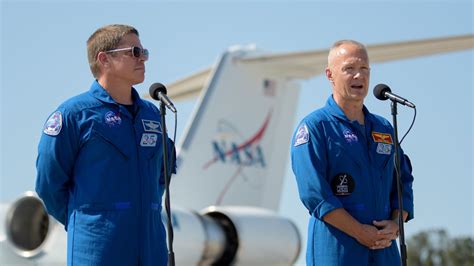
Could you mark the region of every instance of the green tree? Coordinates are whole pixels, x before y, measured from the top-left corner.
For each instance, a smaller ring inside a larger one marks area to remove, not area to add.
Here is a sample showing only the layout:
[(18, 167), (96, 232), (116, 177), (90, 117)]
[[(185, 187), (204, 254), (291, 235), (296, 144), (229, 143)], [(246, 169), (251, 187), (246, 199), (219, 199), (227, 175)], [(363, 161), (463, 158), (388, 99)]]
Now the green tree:
[(451, 265), (470, 266), (474, 265), (474, 239), (467, 237), (460, 238), (456, 238), (451, 241), (451, 247), (448, 252), (448, 256), (450, 259)]
[(407, 253), (408, 265), (413, 266), (474, 266), (474, 239), (470, 237), (450, 238), (447, 232), (443, 229), (423, 231), (411, 237), (407, 242)]

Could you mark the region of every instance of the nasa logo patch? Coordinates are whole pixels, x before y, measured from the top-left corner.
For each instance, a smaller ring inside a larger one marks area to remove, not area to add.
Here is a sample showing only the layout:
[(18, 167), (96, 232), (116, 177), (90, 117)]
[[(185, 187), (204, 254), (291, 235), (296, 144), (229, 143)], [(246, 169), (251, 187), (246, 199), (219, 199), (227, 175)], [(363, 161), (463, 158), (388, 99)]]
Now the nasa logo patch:
[(306, 125), (304, 124), (302, 124), (298, 129), (295, 137), (295, 141), (294, 146), (297, 146), (308, 142), (309, 140), (309, 133)]
[(62, 114), (60, 111), (56, 111), (51, 115), (45, 123), (43, 132), (48, 135), (53, 136), (55, 136), (59, 134), (62, 128)]
[(346, 173), (340, 173), (333, 177), (333, 178), (331, 182), (331, 187), (334, 194), (334, 195), (339, 196), (346, 196), (351, 195), (355, 188), (355, 184), (354, 180), (350, 174)]
[(346, 129), (343, 133), (345, 139), (348, 144), (349, 142), (349, 144), (354, 142), (358, 142), (358, 138), (356, 134), (352, 131), (348, 129)]
[(109, 126), (111, 127), (115, 127), (120, 125), (122, 121), (119, 113), (115, 113), (114, 111), (109, 111), (105, 114), (104, 119), (105, 123)]

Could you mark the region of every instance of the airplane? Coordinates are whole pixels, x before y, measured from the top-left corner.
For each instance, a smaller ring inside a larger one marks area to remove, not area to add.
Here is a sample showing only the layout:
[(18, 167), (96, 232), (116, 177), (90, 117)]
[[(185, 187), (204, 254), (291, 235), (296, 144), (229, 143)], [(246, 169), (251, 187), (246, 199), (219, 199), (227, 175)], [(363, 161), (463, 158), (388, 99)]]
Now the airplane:
[[(178, 173), (172, 177), (170, 192), (173, 205), (171, 218), (174, 232), (174, 249), (176, 256), (176, 265), (293, 265), (301, 253), (301, 233), (292, 220), (278, 215), (286, 164), (294, 122), (299, 90), (298, 80), (306, 79), (323, 74), (326, 65), (328, 50), (322, 50), (272, 54), (265, 53), (252, 46), (232, 46), (223, 53), (214, 65), (168, 85), (168, 96), (175, 101), (197, 97), (197, 103), (188, 125), (177, 147)], [(0, 219), (5, 226), (0, 228), (0, 265), (64, 265), (66, 261), (66, 236), (63, 226), (48, 215), (43, 204), (34, 192), (28, 191), (12, 203), (0, 205)], [(459, 36), (372, 45), (367, 46), (371, 64), (470, 49), (474, 49), (474, 35)]]

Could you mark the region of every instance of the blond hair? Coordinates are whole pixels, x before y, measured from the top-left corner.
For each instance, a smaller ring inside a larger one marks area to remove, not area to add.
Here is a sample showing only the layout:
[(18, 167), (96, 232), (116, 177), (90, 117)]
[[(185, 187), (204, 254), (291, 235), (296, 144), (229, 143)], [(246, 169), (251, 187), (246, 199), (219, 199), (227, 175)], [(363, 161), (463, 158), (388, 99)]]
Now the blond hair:
[(87, 49), (89, 65), (92, 73), (96, 79), (100, 74), (100, 70), (98, 62), (97, 57), (100, 52), (111, 50), (117, 48), (121, 41), (124, 36), (130, 34), (136, 34), (138, 37), (139, 35), (138, 31), (133, 27), (128, 25), (115, 24), (102, 27), (98, 29), (91, 35), (87, 41)]

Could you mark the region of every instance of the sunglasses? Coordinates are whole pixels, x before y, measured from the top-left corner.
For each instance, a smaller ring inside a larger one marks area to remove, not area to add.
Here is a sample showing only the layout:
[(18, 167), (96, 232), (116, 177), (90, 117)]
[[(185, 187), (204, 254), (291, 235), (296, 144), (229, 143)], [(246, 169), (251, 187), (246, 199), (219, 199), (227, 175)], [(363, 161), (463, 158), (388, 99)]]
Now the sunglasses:
[(139, 47), (131, 46), (133, 47), (115, 49), (113, 50), (105, 51), (106, 53), (110, 53), (124, 51), (131, 51), (133, 56), (137, 58), (140, 58), (142, 55), (146, 58), (144, 59), (148, 59), (149, 55), (149, 53), (148, 49), (144, 49)]

